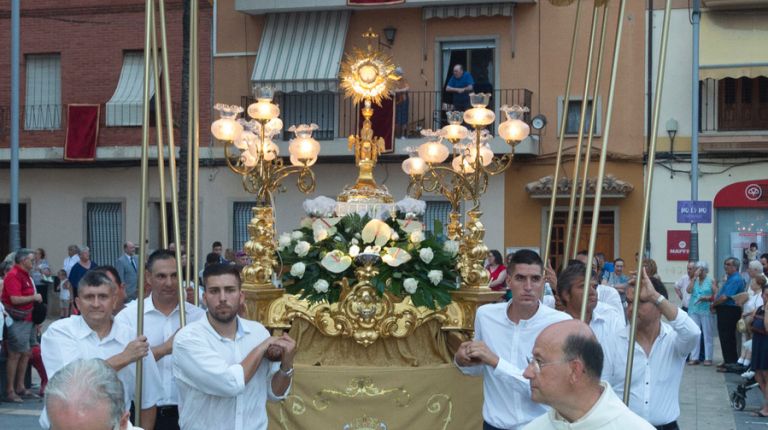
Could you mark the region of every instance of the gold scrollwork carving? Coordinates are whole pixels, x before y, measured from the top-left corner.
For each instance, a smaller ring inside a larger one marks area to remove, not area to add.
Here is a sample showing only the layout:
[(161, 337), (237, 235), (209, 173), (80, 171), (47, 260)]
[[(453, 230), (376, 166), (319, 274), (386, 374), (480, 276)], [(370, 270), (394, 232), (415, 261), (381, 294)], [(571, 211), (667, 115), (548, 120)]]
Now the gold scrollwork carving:
[(327, 409), (332, 397), (337, 397), (350, 399), (360, 397), (379, 397), (393, 394), (397, 395), (393, 400), (397, 407), (406, 407), (410, 405), (411, 399), (411, 394), (406, 390), (401, 387), (387, 389), (379, 388), (370, 377), (358, 377), (350, 380), (347, 385), (342, 390), (326, 389), (321, 390), (313, 401), (313, 405), (316, 410), (321, 411)]
[(442, 430), (447, 429), (452, 420), (453, 405), (451, 397), (446, 394), (433, 394), (427, 401), (427, 412), (434, 414), (444, 414), (442, 421), (443, 425)]

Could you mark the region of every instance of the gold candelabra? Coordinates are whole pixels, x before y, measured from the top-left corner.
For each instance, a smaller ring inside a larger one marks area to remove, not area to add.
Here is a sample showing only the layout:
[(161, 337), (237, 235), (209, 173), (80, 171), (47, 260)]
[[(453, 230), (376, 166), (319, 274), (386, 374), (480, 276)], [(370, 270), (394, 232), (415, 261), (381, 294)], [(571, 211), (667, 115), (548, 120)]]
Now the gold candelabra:
[(311, 167), (317, 160), (321, 145), (312, 137), (312, 133), (318, 126), (314, 124), (294, 126), (288, 129), (296, 134), (289, 143), (290, 165), (285, 165), (279, 154), (279, 148), (273, 140), (282, 130), (283, 124), (279, 117), (279, 107), (272, 102), (274, 94), (272, 88), (260, 88), (256, 90), (257, 102), (250, 105), (246, 111), (251, 120), (237, 119), (243, 111), (242, 107), (219, 104), (215, 106), (221, 117), (213, 123), (211, 129), (214, 136), (225, 143), (225, 159), (230, 170), (242, 177), (244, 189), (256, 196), (256, 206), (252, 208), (252, 218), (248, 226), (249, 238), (243, 249), (253, 262), (242, 270), (243, 286), (247, 301), (248, 318), (260, 320), (265, 313), (270, 302), (283, 294), (282, 290), (274, 287), (272, 278), (277, 265), (274, 226), (274, 212), (272, 195), (284, 179), (292, 174), (297, 174), (297, 188), (306, 194), (315, 190), (316, 180)]
[[(489, 275), (483, 264), (489, 249), (484, 243), (485, 230), (481, 220), (480, 199), (487, 190), (489, 177), (504, 172), (511, 164), (514, 154), (514, 146), (529, 135), (530, 128), (520, 117), (529, 109), (517, 106), (500, 108), (508, 118), (499, 126), (499, 134), (511, 148), (512, 152), (497, 157), (488, 144), (490, 134), (484, 129), (495, 121), (495, 113), (486, 107), (490, 98), (490, 94), (470, 94), (472, 108), (464, 112), (448, 112), (448, 125), (437, 131), (427, 130), (422, 132), (428, 139), (403, 162), (403, 169), (410, 177), (408, 192), (418, 198), (424, 191), (443, 195), (450, 203), (452, 208), (447, 229), (449, 239), (459, 241), (459, 259), (456, 265), (462, 280), (461, 289), (454, 293), (455, 300), (466, 311), (473, 315), (478, 305), (498, 299), (498, 294), (488, 289)], [(465, 227), (460, 224), (460, 202), (472, 200), (474, 205), (467, 213)], [(453, 158), (450, 167), (442, 165), (453, 152)], [(462, 120), (474, 128), (472, 132), (462, 125)], [(442, 143), (443, 138), (451, 143), (451, 150)], [(469, 139), (467, 145), (461, 142)], [(471, 326), (464, 327), (471, 330)]]

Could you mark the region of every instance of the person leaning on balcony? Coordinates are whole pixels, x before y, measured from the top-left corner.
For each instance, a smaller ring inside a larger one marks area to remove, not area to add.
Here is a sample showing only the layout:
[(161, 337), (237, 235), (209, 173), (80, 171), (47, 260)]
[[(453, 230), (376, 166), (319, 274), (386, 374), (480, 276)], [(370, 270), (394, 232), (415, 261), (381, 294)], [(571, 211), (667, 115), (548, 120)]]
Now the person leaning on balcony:
[(456, 64), (453, 68), (453, 73), (446, 86), (446, 92), (453, 93), (453, 102), (454, 110), (459, 111), (464, 111), (470, 108), (469, 94), (474, 91), (474, 80), (472, 76), (469, 72), (465, 72), (461, 64)]
[(514, 254), (507, 269), (507, 284), (512, 292), (512, 300), (507, 303), (488, 304), (478, 308), (475, 318), (475, 340), (461, 343), (453, 359), (461, 372), (468, 375), (483, 376), (483, 390), (484, 398), (483, 411), (483, 430), (517, 429), (546, 412), (545, 407), (532, 401), (530, 385), (523, 374), (527, 366), (526, 358), (531, 351), (536, 338), (542, 330), (554, 323), (569, 319), (568, 315), (545, 306), (540, 301), (544, 287), (543, 262), (536, 252), (529, 250), (520, 250)]

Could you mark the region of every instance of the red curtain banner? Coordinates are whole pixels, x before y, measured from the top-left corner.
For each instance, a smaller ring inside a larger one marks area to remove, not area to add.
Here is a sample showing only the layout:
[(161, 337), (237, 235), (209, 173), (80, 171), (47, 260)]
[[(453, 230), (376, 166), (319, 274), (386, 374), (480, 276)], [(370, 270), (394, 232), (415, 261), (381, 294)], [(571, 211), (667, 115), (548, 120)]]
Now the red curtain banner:
[[(371, 120), (374, 133), (374, 137), (380, 137), (384, 139), (385, 145), (384, 153), (390, 153), (394, 151), (394, 127), (395, 123), (394, 118), (394, 102), (392, 98), (383, 100), (380, 106), (373, 104), (374, 113)], [(359, 112), (358, 119), (358, 130), (364, 120), (361, 112)]]
[(64, 151), (64, 159), (71, 161), (91, 161), (95, 160), (96, 150), (96, 146), (98, 138), (100, 110), (100, 105), (80, 104), (68, 104), (67, 129)]
[(348, 0), (347, 3), (350, 6), (369, 6), (388, 5), (392, 5), (405, 3), (405, 0)]

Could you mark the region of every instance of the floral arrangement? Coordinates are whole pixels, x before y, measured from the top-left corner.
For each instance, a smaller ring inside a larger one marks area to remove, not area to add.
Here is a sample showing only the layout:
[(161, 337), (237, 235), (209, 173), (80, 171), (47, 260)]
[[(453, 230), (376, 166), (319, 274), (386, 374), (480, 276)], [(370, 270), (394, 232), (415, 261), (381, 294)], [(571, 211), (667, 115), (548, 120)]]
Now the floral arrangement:
[(435, 309), (444, 307), (451, 302), (450, 291), (457, 289), (455, 264), (459, 246), (455, 241), (441, 239), (441, 226), (437, 222), (435, 234), (425, 232), (423, 223), (419, 220), (426, 206), (425, 202), (409, 198), (397, 203), (395, 216), (384, 220), (372, 218), (366, 213), (354, 213), (341, 217), (333, 216), (333, 200), (326, 197), (305, 201), (304, 208), (308, 215), (302, 221), (299, 229), (281, 234), (278, 239), (278, 251), (285, 267), (291, 267), (283, 276), (283, 282), (287, 291), (313, 302), (337, 302), (340, 296), (342, 279), (354, 280), (356, 266), (370, 264), (376, 265), (378, 273), (370, 282), (383, 295), (386, 291), (399, 298), (410, 297), (414, 305)]

